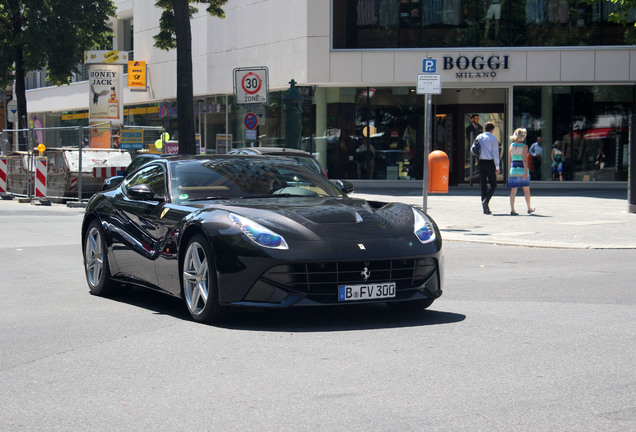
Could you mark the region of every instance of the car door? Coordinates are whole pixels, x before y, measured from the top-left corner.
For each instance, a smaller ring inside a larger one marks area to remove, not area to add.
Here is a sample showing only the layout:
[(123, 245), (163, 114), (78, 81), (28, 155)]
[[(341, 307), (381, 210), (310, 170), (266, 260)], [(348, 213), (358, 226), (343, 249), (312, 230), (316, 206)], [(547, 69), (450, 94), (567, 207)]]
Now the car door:
[[(122, 193), (116, 196), (111, 230), (113, 243), (113, 254), (120, 272), (118, 276), (131, 279), (157, 286), (157, 279), (155, 269), (155, 261), (160, 254), (166, 231), (162, 223), (161, 217), (167, 195), (166, 184), (166, 170), (164, 164), (159, 162), (147, 166), (136, 172), (122, 187)], [(134, 186), (147, 185), (153, 190), (155, 196), (141, 198), (135, 197), (131, 190)]]

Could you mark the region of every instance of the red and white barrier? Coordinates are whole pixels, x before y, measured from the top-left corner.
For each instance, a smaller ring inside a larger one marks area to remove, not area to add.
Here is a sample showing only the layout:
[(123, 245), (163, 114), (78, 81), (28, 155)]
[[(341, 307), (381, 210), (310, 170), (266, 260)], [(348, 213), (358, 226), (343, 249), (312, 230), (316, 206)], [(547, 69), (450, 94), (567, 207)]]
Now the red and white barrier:
[(7, 158), (5, 157), (0, 157), (0, 194), (3, 194), (7, 192)]
[(117, 172), (119, 171), (123, 171), (127, 168), (125, 167), (97, 167), (93, 168), (93, 177), (100, 178), (107, 178), (117, 176)]
[(35, 190), (35, 198), (42, 198), (46, 197), (47, 187), (47, 157), (37, 157), (36, 160)]

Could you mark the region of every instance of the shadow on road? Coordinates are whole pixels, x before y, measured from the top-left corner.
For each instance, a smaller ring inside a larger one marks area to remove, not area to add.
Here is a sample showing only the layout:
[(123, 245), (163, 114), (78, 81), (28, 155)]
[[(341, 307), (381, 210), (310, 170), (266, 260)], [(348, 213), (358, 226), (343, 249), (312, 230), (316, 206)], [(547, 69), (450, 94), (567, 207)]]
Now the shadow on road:
[[(382, 303), (376, 304), (297, 308), (276, 310), (238, 309), (229, 321), (215, 325), (216, 327), (236, 330), (282, 332), (312, 332), (366, 330), (450, 324), (465, 321), (465, 315), (431, 309), (407, 313), (394, 311)], [(190, 316), (183, 301), (179, 299), (147, 289), (126, 286), (121, 293), (111, 296), (111, 300), (142, 308), (157, 314), (165, 315), (184, 320), (191, 320)]]
[(281, 310), (268, 310), (261, 313), (243, 312), (237, 315), (231, 322), (225, 323), (222, 327), (239, 330), (283, 332), (327, 332), (361, 330), (368, 330), (436, 325), (456, 323), (464, 320), (466, 316), (461, 314), (432, 310), (423, 310), (418, 312), (400, 313), (390, 309), (385, 304), (369, 304), (365, 305), (352, 305), (332, 307), (304, 308)]

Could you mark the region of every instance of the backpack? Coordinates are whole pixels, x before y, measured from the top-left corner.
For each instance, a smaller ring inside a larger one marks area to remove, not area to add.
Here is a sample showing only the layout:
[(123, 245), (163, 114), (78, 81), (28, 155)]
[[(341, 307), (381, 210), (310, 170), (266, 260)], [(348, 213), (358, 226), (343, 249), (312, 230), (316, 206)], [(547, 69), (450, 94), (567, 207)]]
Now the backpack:
[(475, 158), (479, 159), (481, 151), (481, 146), (480, 141), (477, 137), (473, 142), (470, 149), (471, 152)]

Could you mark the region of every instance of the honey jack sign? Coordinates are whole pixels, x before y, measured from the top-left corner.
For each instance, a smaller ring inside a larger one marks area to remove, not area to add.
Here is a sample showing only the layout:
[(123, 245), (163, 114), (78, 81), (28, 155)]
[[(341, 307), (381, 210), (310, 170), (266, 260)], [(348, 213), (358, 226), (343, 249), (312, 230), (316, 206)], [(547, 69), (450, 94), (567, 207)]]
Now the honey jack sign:
[(110, 122), (114, 125), (121, 125), (123, 121), (123, 100), (122, 96), (123, 84), (122, 86), (123, 77), (122, 64), (127, 64), (128, 57), (126, 52), (118, 51), (87, 51), (85, 54), (85, 63), (89, 65), (89, 120), (91, 124), (96, 123)]
[(114, 65), (90, 65), (89, 68), (89, 118), (91, 122), (106, 122), (110, 121), (114, 124), (121, 124), (123, 115), (122, 105), (120, 102), (121, 88), (120, 81), (121, 79), (120, 66)]

